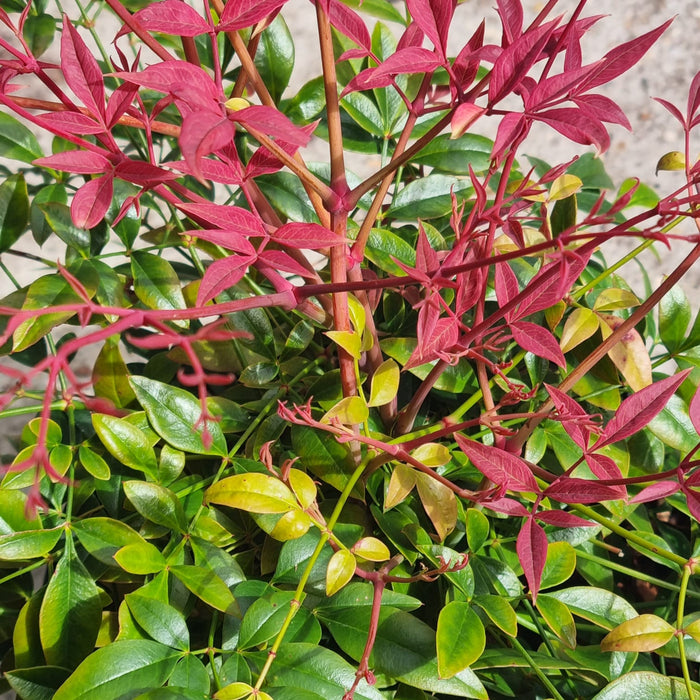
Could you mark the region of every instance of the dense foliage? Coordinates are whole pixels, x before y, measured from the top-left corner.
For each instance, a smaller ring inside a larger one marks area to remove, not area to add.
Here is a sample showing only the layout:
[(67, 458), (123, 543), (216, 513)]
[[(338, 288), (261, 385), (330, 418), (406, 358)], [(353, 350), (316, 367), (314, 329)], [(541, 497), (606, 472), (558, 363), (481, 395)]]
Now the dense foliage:
[[(4, 686), (25, 699), (197, 698), (301, 700), (467, 698), (689, 698), (700, 691), (700, 591), (695, 576), (698, 559), (700, 323), (676, 283), (700, 256), (698, 177), (689, 135), (700, 121), (700, 76), (692, 82), (685, 111), (659, 100), (678, 122), (679, 151), (663, 156), (658, 168), (677, 171), (677, 189), (661, 197), (634, 178), (616, 191), (597, 155), (609, 146), (608, 123), (630, 127), (618, 105), (597, 91), (640, 61), (667, 23), (585, 64), (581, 44), (597, 17), (584, 16), (585, 0), (558, 17), (552, 0), (527, 21), (519, 0), (496, 0), (501, 43), (487, 44), (482, 18), (456, 19), (454, 0), (315, 0), (304, 9), (319, 31), (319, 74), (293, 95), (288, 86), (295, 59), (295, 42), (280, 12), (286, 0), (110, 1), (82, 4), (70, 19), (48, 0), (4, 0), (0, 12), (0, 155), (13, 161), (0, 186), (0, 275), (16, 289), (0, 300), (1, 415), (17, 449), (5, 458), (0, 493), (0, 640)], [(618, 269), (654, 243), (689, 247), (685, 261), (659, 285), (635, 296)], [(582, 145), (582, 156), (560, 165), (552, 153), (526, 158), (518, 150), (536, 121)], [(637, 239), (637, 248), (611, 265), (600, 252), (601, 243), (622, 237)], [(306, 145), (319, 136), (328, 143), (325, 162), (309, 162)], [(368, 174), (354, 175), (344, 162), (349, 152), (364, 153)], [(38, 270), (30, 285), (17, 280), (18, 265)], [(448, 51), (448, 33), (467, 38), (457, 52)], [(485, 121), (498, 124), (493, 141), (479, 134)], [(106, 18), (122, 23), (116, 37), (107, 34)], [(35, 136), (53, 135), (49, 153)]]

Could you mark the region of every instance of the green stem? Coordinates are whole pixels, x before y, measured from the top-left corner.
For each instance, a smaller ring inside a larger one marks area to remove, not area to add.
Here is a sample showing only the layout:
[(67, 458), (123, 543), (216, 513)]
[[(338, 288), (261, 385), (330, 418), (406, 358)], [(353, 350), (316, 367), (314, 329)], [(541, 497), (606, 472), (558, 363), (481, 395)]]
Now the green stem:
[(687, 657), (685, 648), (683, 624), (684, 612), (686, 598), (690, 577), (694, 568), (694, 562), (690, 561), (686, 562), (683, 571), (678, 599), (676, 629), (679, 648), (679, 657), (682, 669), (683, 676), (688, 694), (689, 698), (695, 697), (691, 681)]
[(533, 671), (555, 700), (565, 700), (559, 692), (549, 679), (538, 666), (523, 646), (518, 642), (516, 638), (509, 638), (510, 642), (513, 646), (523, 657), (527, 662)]
[(331, 534), (354, 487), (361, 477), (366, 467), (366, 461), (363, 461), (353, 472), (339, 497), (336, 505), (326, 525), (326, 529), (321, 534), (319, 541), (310, 558), (302, 574), (286, 617), (280, 630), (270, 650), (255, 686), (255, 690), (260, 690), (276, 656), (277, 652), (290, 625), (303, 599), (305, 586), (318, 559)]

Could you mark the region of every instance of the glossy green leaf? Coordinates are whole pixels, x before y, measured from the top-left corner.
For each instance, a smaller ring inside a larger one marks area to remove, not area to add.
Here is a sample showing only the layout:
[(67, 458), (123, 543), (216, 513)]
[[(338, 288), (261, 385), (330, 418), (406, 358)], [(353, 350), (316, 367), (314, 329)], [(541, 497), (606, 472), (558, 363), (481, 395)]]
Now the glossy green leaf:
[(51, 552), (63, 533), (61, 526), (53, 529), (24, 531), (0, 536), (0, 560), (19, 560), (41, 558)]
[(33, 131), (6, 112), (0, 112), (0, 156), (30, 164), (35, 160), (43, 156), (43, 152)]
[(212, 571), (197, 566), (185, 565), (169, 566), (169, 571), (185, 585), (193, 594), (212, 607), (235, 617), (240, 617), (240, 609), (226, 583)]
[(201, 424), (201, 404), (194, 395), (182, 389), (139, 375), (129, 380), (139, 402), (146, 412), (150, 423), (158, 434), (172, 446), (183, 451), (198, 454), (213, 454), (222, 456), (226, 454), (226, 442), (220, 427), (216, 422), (210, 421), (205, 426), (211, 441), (210, 446), (204, 442), (204, 428)]
[(384, 123), (382, 116), (376, 103), (369, 95), (363, 92), (354, 92), (345, 96), (341, 102), (341, 106), (363, 130), (381, 139), (384, 135)]
[(451, 191), (459, 203), (466, 201), (473, 193), (470, 182), (439, 174), (432, 174), (411, 182), (398, 192), (393, 202), (388, 214), (396, 219), (413, 221), (418, 218), (428, 219), (450, 215), (452, 206)]
[(55, 695), (56, 691), (66, 679), (70, 672), (64, 668), (53, 666), (38, 665), (27, 668), (17, 668), (12, 671), (7, 671), (3, 674), (12, 688), (22, 700), (51, 700)]
[(490, 525), (487, 517), (481, 511), (474, 508), (469, 508), (466, 513), (466, 533), (470, 551), (477, 552), (486, 542), (490, 533)]
[(576, 554), (574, 548), (567, 542), (550, 542), (548, 547), (545, 565), (542, 575), (540, 590), (552, 587), (557, 586), (568, 580), (574, 573), (576, 565)]
[(382, 270), (393, 275), (400, 275), (405, 274), (404, 270), (396, 263), (395, 259), (410, 266), (414, 266), (416, 257), (415, 250), (411, 244), (402, 238), (395, 232), (387, 228), (373, 228), (368, 238), (365, 254), (370, 261)]
[(86, 445), (81, 445), (78, 454), (80, 462), (87, 472), (96, 479), (103, 480), (108, 480), (111, 475), (110, 468), (103, 458)]
[(94, 557), (102, 563), (114, 566), (114, 556), (118, 550), (127, 545), (146, 545), (154, 549), (155, 547), (146, 542), (136, 531), (127, 524), (118, 520), (105, 517), (94, 517), (74, 521), (71, 527), (83, 547)]
[(40, 637), (46, 660), (50, 664), (74, 669), (94, 648), (101, 621), (102, 604), (100, 597), (100, 589), (95, 585), (93, 578), (77, 556), (72, 543), (72, 538), (67, 538), (65, 551), (56, 568), (48, 584), (41, 606), (39, 618)]
[(339, 491), (343, 489), (354, 468), (352, 458), (347, 446), (339, 443), (334, 440), (327, 440), (315, 430), (305, 426), (293, 425), (292, 430), (292, 443), (295, 454), (299, 456), (304, 467), (312, 474), (323, 481), (328, 483)]
[(606, 651), (632, 651), (643, 652), (652, 651), (664, 645), (674, 636), (675, 628), (660, 617), (650, 614), (643, 614), (625, 621), (613, 629), (601, 642), (601, 650)]
[(157, 463), (155, 453), (146, 436), (140, 429), (122, 418), (106, 414), (92, 414), (92, 423), (98, 436), (103, 444), (114, 458), (126, 466), (145, 473), (152, 478), (157, 478)]
[(208, 671), (200, 657), (192, 654), (188, 654), (179, 661), (169, 679), (169, 685), (182, 688), (187, 688), (193, 691), (199, 692), (205, 694), (208, 698), (210, 691), (210, 681)]
[(673, 394), (664, 407), (649, 423), (647, 428), (666, 445), (685, 454), (694, 448), (697, 443), (697, 436), (689, 416), (688, 406), (680, 396)]
[(566, 605), (555, 598), (545, 594), (539, 594), (537, 597), (536, 606), (542, 617), (548, 626), (561, 641), (568, 647), (573, 648), (576, 646), (576, 626), (572, 615)]
[(29, 202), (26, 182), (24, 178), (24, 174), (20, 172), (7, 178), (0, 186), (0, 253), (8, 250), (19, 238), (26, 228), (29, 218)]
[(23, 605), (17, 616), (12, 635), (12, 643), (15, 666), (19, 668), (26, 668), (43, 665), (45, 661), (41, 643), (39, 628), (39, 618), (41, 605), (45, 590), (40, 590), (33, 594), (29, 600)]
[[(303, 698), (306, 691), (310, 691), (322, 698), (340, 698), (352, 685), (355, 678), (355, 668), (339, 655), (327, 649), (307, 643), (283, 643), (277, 652), (272, 672), (268, 678), (269, 684), (265, 686), (273, 698), (279, 697), (275, 689), (280, 688), (293, 693), (293, 697)], [(383, 694), (362, 680), (354, 696), (356, 700), (383, 700)], [(251, 654), (251, 660), (259, 671), (267, 656), (267, 651)]]
[(605, 629), (610, 630), (617, 625), (638, 615), (632, 605), (623, 598), (609, 591), (594, 587), (577, 586), (547, 593), (551, 597), (555, 598), (566, 605), (572, 613), (592, 622)]
[(120, 351), (118, 342), (111, 337), (105, 342), (96, 359), (93, 367), (92, 378), (95, 395), (106, 398), (113, 402), (116, 407), (123, 408), (136, 399), (128, 380), (129, 373)]
[(123, 483), (123, 489), (128, 499), (139, 513), (146, 519), (175, 531), (184, 530), (187, 523), (183, 507), (177, 496), (169, 489), (158, 484), (134, 480)]
[[(632, 697), (636, 700), (657, 700), (661, 698), (676, 700), (690, 700), (683, 680), (648, 671), (640, 671), (628, 673), (613, 682), (595, 696), (592, 700), (628, 700)], [(694, 684), (694, 694), (698, 693), (697, 684)]]
[(290, 610), (290, 604), (294, 598), (294, 593), (290, 591), (275, 591), (270, 595), (256, 599), (245, 613), (241, 622), (239, 645), (239, 649), (249, 649), (264, 643), (276, 636), (280, 630), (285, 619)]
[(458, 601), (451, 601), (440, 610), (437, 626), (436, 641), (438, 671), (440, 678), (451, 678), (457, 673), (467, 668), (480, 657), (485, 648), (486, 640), (485, 631), (482, 623), (478, 616), (472, 609), (469, 603)]
[(472, 598), (472, 603), (480, 607), (494, 624), (509, 636), (515, 637), (517, 634), (517, 615), (510, 602), (504, 598), (494, 595), (479, 595)]
[(39, 207), (47, 223), (52, 230), (64, 243), (77, 251), (81, 254), (87, 256), (90, 254), (90, 232), (75, 225), (72, 220), (70, 208), (64, 204), (58, 201), (49, 201), (39, 205)]
[(11, 534), (12, 532), (41, 529), (42, 523), (39, 514), (32, 514), (27, 512), (27, 503), (28, 499), (26, 495), (23, 491), (11, 489), (0, 489), (0, 535)]
[(430, 167), (437, 171), (449, 173), (456, 175), (469, 175), (469, 165), (476, 174), (489, 170), (493, 142), (488, 138), (475, 134), (468, 133), (457, 139), (452, 139), (447, 133), (433, 139), (420, 151), (411, 160), (416, 163)]
[(326, 595), (330, 597), (349, 583), (354, 575), (356, 566), (356, 560), (354, 555), (349, 550), (341, 549), (333, 553), (328, 563), (326, 573)]
[(257, 50), (255, 54), (255, 64), (266, 87), (275, 102), (279, 101), (289, 82), (294, 64), (295, 53), (293, 40), (286, 23), (281, 15), (277, 16), (261, 35)]
[(273, 362), (263, 361), (245, 367), (239, 376), (239, 380), (243, 385), (251, 387), (263, 387), (271, 383), (276, 378), (279, 373), (279, 366)]
[[(182, 309), (186, 307), (179, 277), (170, 263), (162, 257), (143, 251), (134, 251), (131, 256), (131, 270), (134, 282), (134, 292), (147, 308), (153, 309), (166, 310)], [(177, 325), (186, 326), (187, 322), (177, 322)]]
[(680, 285), (675, 285), (661, 300), (659, 307), (659, 333), (662, 341), (669, 351), (673, 351), (679, 348), (683, 343), (692, 314), (691, 308), (688, 300)]
[(189, 632), (185, 618), (180, 612), (170, 605), (154, 598), (141, 594), (137, 591), (126, 595), (125, 600), (134, 619), (148, 635), (156, 641), (171, 647), (185, 651), (189, 650)]
[(56, 694), (54, 700), (116, 700), (126, 697), (134, 697), (143, 692), (161, 686), (169, 676), (181, 655), (178, 651), (157, 642), (149, 640), (122, 640), (97, 650), (86, 659), (60, 688)]
[(118, 565), (126, 571), (130, 573), (142, 575), (158, 573), (166, 568), (167, 563), (161, 552), (152, 543), (144, 541), (127, 544), (118, 550), (113, 556)]

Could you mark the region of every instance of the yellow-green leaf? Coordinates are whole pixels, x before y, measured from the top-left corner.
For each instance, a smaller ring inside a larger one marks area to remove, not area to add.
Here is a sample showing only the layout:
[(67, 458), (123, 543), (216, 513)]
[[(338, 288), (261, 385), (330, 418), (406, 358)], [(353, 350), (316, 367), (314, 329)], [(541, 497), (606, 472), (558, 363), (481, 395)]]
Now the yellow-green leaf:
[(440, 612), (437, 625), (436, 643), (438, 672), (440, 678), (450, 678), (461, 671), (467, 668), (479, 658), (484, 650), (486, 640), (484, 626), (477, 614), (472, 610), (470, 604), (462, 601), (451, 601)]
[(384, 503), (384, 510), (389, 510), (403, 501), (409, 494), (416, 483), (415, 470), (403, 464), (399, 464), (395, 466), (390, 479)]
[[(634, 392), (652, 384), (652, 367), (650, 357), (644, 341), (637, 330), (633, 328), (623, 335), (625, 336), (608, 351), (608, 355)], [(609, 337), (613, 330), (623, 323), (623, 319), (615, 316), (604, 316), (605, 323), (601, 323), (601, 330), (604, 338)]]
[(418, 493), (425, 509), (441, 541), (453, 530), (457, 522), (458, 508), (455, 494), (447, 487), (427, 474), (417, 473), (415, 475)]
[(564, 325), (560, 342), (561, 351), (565, 353), (572, 349), (587, 339), (595, 333), (599, 326), (599, 318), (591, 309), (581, 307), (574, 310), (569, 316)]
[(297, 469), (291, 469), (288, 478), (290, 486), (298, 500), (301, 507), (305, 510), (309, 508), (314, 502), (316, 498), (317, 490), (316, 485), (309, 475), (304, 472)]
[(567, 646), (573, 649), (576, 645), (576, 628), (572, 613), (565, 604), (553, 597), (543, 594), (537, 596), (536, 606), (545, 622), (558, 638)]
[(311, 518), (304, 511), (298, 510), (292, 510), (283, 514), (269, 534), (274, 539), (281, 541), (286, 541), (300, 538), (308, 531), (312, 523)]
[(652, 651), (662, 646), (672, 639), (675, 632), (675, 628), (658, 616), (650, 614), (643, 614), (626, 621), (614, 628), (601, 642), (601, 651), (628, 651), (645, 652)]
[(225, 686), (216, 692), (213, 696), (216, 700), (242, 700), (249, 697), (254, 691), (253, 687), (246, 683), (240, 682), (235, 682)]
[(596, 299), (593, 309), (597, 311), (609, 311), (634, 307), (639, 305), (640, 301), (634, 293), (628, 290), (616, 288), (610, 288), (602, 291)]
[(273, 476), (261, 473), (252, 472), (228, 477), (211, 486), (205, 493), (205, 497), (208, 502), (215, 503), (255, 513), (284, 513), (299, 507), (292, 491), (281, 481)]
[(369, 536), (359, 539), (352, 548), (352, 552), (357, 556), (365, 560), (379, 562), (388, 560), (391, 556), (390, 551), (384, 542), (374, 537)]
[(380, 364), (372, 377), (371, 384), (370, 399), (368, 403), (370, 407), (385, 405), (395, 398), (399, 388), (400, 370), (398, 364), (392, 359), (388, 359)]
[(356, 425), (365, 422), (369, 415), (368, 407), (364, 399), (358, 396), (344, 397), (328, 411), (321, 419), (321, 423), (330, 423), (332, 418), (339, 420), (342, 424), (349, 425)]
[(659, 160), (656, 167), (656, 173), (661, 170), (662, 171), (685, 170), (685, 157), (683, 153), (679, 151), (672, 151), (663, 155)]
[(366, 314), (365, 309), (361, 302), (352, 294), (347, 294), (348, 304), (348, 310), (351, 322), (356, 333), (360, 336), (362, 336), (365, 330), (366, 324)]
[(329, 338), (346, 351), (349, 355), (355, 359), (360, 359), (362, 342), (360, 333), (352, 331), (329, 331), (325, 333)]
[(421, 445), (411, 452), (411, 456), (426, 466), (431, 467), (438, 467), (447, 464), (451, 458), (448, 448), (441, 444), (437, 443), (426, 443)]
[(354, 555), (348, 550), (342, 549), (334, 553), (328, 563), (326, 573), (326, 592), (327, 596), (332, 596), (349, 582), (353, 577), (356, 566), (356, 560)]
[(554, 201), (564, 199), (580, 191), (583, 185), (582, 180), (575, 175), (567, 174), (563, 174), (555, 179), (552, 183), (548, 199)]
[(114, 555), (114, 558), (121, 568), (130, 573), (134, 574), (143, 575), (156, 573), (166, 568), (166, 560), (160, 551), (151, 543), (144, 541), (143, 542), (126, 545), (118, 550)]

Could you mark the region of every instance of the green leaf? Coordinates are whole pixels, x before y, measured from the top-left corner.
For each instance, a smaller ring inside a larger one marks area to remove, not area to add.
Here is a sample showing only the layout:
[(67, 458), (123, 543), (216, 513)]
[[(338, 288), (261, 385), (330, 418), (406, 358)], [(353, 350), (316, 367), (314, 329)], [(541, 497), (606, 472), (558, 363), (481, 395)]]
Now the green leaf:
[(396, 22), (402, 25), (405, 23), (405, 19), (397, 9), (386, 0), (345, 0), (344, 3), (353, 8), (376, 18)]
[(24, 37), (28, 44), (33, 55), (37, 58), (46, 51), (53, 42), (56, 26), (56, 20), (50, 15), (41, 13), (36, 15), (30, 14), (27, 18), (23, 30)]
[(416, 255), (415, 250), (409, 243), (394, 232), (386, 228), (372, 228), (367, 243), (365, 254), (370, 261), (382, 270), (392, 275), (404, 275), (405, 271), (395, 262), (394, 258), (403, 263), (410, 266), (415, 266)]
[(27, 496), (23, 491), (11, 489), (0, 489), (0, 535), (9, 534), (20, 531), (41, 529), (42, 524), (40, 516), (37, 514), (32, 515), (28, 512), (27, 505)]
[(517, 634), (517, 615), (510, 602), (503, 597), (492, 595), (479, 595), (472, 598), (472, 603), (480, 607), (486, 614), (491, 621), (504, 632), (514, 638)]
[(567, 542), (551, 542), (548, 547), (545, 565), (542, 575), (540, 590), (557, 586), (569, 579), (574, 573), (576, 565), (576, 554), (574, 548)]
[(38, 206), (43, 214), (49, 226), (64, 243), (73, 248), (81, 254), (86, 257), (90, 255), (90, 233), (85, 229), (79, 228), (73, 223), (69, 207), (58, 201), (49, 201)]
[(237, 560), (223, 549), (193, 536), (190, 541), (190, 545), (195, 558), (195, 562), (197, 566), (210, 569), (221, 578), (229, 588), (247, 579), (246, 578), (244, 572)]
[(536, 606), (548, 626), (563, 643), (570, 648), (575, 648), (576, 644), (576, 626), (572, 615), (566, 605), (555, 598), (545, 594), (541, 594), (537, 596)]
[(637, 616), (637, 612), (632, 605), (623, 598), (609, 591), (595, 587), (577, 586), (547, 593), (549, 596), (555, 598), (566, 605), (572, 613), (592, 622), (605, 629), (610, 630), (615, 626)]
[(370, 398), (367, 405), (371, 407), (384, 405), (393, 400), (396, 396), (399, 388), (400, 372), (398, 365), (394, 360), (390, 359), (381, 363), (374, 373), (371, 382)]
[(25, 230), (29, 219), (29, 201), (24, 174), (20, 172), (6, 179), (0, 186), (0, 253), (8, 250), (20, 237)]
[(60, 688), (53, 700), (116, 700), (127, 697), (134, 697), (140, 693), (161, 686), (166, 681), (182, 653), (160, 643), (148, 640), (123, 640), (111, 644), (98, 650), (89, 656)]
[(414, 221), (418, 218), (423, 219), (435, 218), (450, 215), (452, 208), (451, 192), (455, 195), (458, 205), (473, 195), (473, 190), (469, 181), (463, 180), (457, 180), (453, 177), (437, 174), (432, 174), (409, 183), (398, 192), (387, 215), (399, 220)]
[(263, 361), (245, 367), (239, 376), (239, 380), (243, 385), (254, 388), (263, 387), (272, 383), (279, 373), (279, 366), (275, 363), (268, 361)]
[(255, 64), (265, 85), (276, 104), (288, 85), (294, 65), (295, 53), (293, 40), (286, 23), (280, 14), (273, 21), (262, 33), (255, 56)]
[(438, 671), (440, 678), (451, 678), (457, 673), (467, 668), (479, 658), (485, 649), (486, 637), (483, 625), (477, 614), (472, 610), (469, 603), (458, 601), (452, 601), (443, 607), (438, 617), (436, 640)]
[(129, 373), (120, 351), (118, 340), (114, 338), (108, 338), (96, 358), (92, 373), (92, 381), (95, 395), (108, 399), (113, 402), (116, 407), (123, 408), (136, 399), (135, 395), (129, 383)]
[[(179, 277), (170, 262), (163, 258), (148, 252), (140, 251), (133, 251), (131, 257), (131, 268), (133, 279), (134, 292), (147, 308), (162, 310), (171, 310), (182, 309), (186, 307)], [(179, 321), (175, 324), (182, 327), (187, 327), (188, 323), (184, 321)]]
[(630, 190), (636, 186), (636, 190), (625, 208), (635, 207), (638, 206), (650, 209), (656, 206), (659, 202), (659, 196), (652, 188), (645, 184), (640, 182), (637, 178), (628, 178), (622, 182), (617, 194), (617, 198), (619, 198)]
[(452, 139), (448, 133), (433, 139), (410, 160), (412, 162), (431, 167), (435, 170), (458, 175), (468, 175), (470, 165), (476, 174), (489, 170), (493, 141), (483, 136), (468, 133), (457, 139)]
[(211, 502), (256, 513), (283, 513), (299, 508), (296, 499), (290, 489), (279, 479), (267, 474), (251, 472), (232, 476), (221, 480), (205, 491), (205, 500)]
[(5, 112), (0, 112), (0, 156), (30, 164), (35, 160), (43, 156), (43, 152), (33, 132), (15, 118)]
[(208, 672), (203, 662), (199, 657), (192, 654), (188, 654), (179, 661), (169, 679), (169, 685), (184, 688), (203, 693), (208, 697), (210, 692), (210, 681)]
[(662, 646), (672, 639), (675, 632), (675, 628), (657, 615), (643, 614), (626, 621), (614, 628), (601, 642), (601, 651), (630, 651), (645, 652), (652, 651)]
[(67, 537), (65, 550), (49, 582), (42, 603), (39, 617), (41, 641), (47, 663), (74, 669), (94, 648), (101, 622), (102, 603), (100, 597), (101, 590), (95, 585), (92, 577), (76, 555), (71, 538)]
[(152, 426), (159, 435), (172, 446), (185, 452), (208, 455), (212, 454), (223, 456), (227, 453), (225, 438), (219, 425), (212, 421), (207, 422), (206, 429), (211, 439), (211, 446), (206, 446), (203, 440), (204, 428), (201, 424), (201, 404), (195, 396), (185, 390), (142, 376), (134, 376), (129, 380), (139, 402), (144, 409)]
[(384, 123), (380, 112), (374, 100), (367, 94), (363, 92), (354, 92), (345, 96), (341, 101), (341, 106), (363, 130), (377, 137), (382, 138), (385, 136)]
[(697, 436), (689, 416), (688, 407), (684, 400), (674, 393), (670, 398), (663, 409), (648, 423), (648, 429), (666, 445), (686, 454), (692, 450), (697, 443)]
[(12, 644), (15, 667), (20, 668), (26, 668), (34, 666), (41, 666), (45, 661), (40, 639), (39, 624), (39, 619), (41, 604), (46, 590), (42, 589), (33, 594), (20, 610), (12, 633)]
[(477, 552), (486, 542), (490, 534), (490, 526), (488, 518), (480, 511), (474, 508), (469, 508), (466, 513), (466, 533), (470, 552)]
[(80, 462), (87, 472), (96, 479), (103, 480), (109, 480), (111, 473), (110, 468), (103, 458), (86, 445), (81, 445), (78, 454)]
[(142, 628), (150, 636), (156, 641), (171, 647), (185, 651), (189, 650), (189, 632), (185, 618), (181, 613), (169, 604), (151, 597), (134, 592), (126, 595), (125, 600), (134, 619)]
[(169, 567), (169, 571), (185, 585), (193, 594), (212, 607), (235, 617), (240, 617), (240, 609), (226, 583), (217, 575), (213, 571), (190, 565), (177, 565)]
[(99, 561), (108, 565), (114, 566), (114, 556), (118, 550), (127, 545), (148, 545), (154, 549), (154, 545), (149, 545), (137, 532), (124, 522), (106, 517), (96, 517), (73, 521), (71, 526), (83, 547), (94, 557)]
[(38, 665), (30, 668), (18, 668), (12, 671), (7, 671), (3, 674), (12, 688), (22, 700), (51, 700), (55, 695), (56, 691), (69, 675), (70, 671), (62, 667)]
[(260, 645), (275, 637), (280, 630), (285, 619), (290, 610), (290, 604), (294, 598), (294, 593), (290, 591), (275, 591), (270, 595), (256, 599), (244, 614), (240, 630), (238, 648), (243, 649), (249, 649)]
[(157, 573), (165, 569), (167, 565), (165, 558), (159, 550), (152, 543), (144, 541), (127, 544), (118, 550), (113, 556), (113, 558), (121, 568), (130, 573), (144, 575)]
[(678, 349), (683, 343), (687, 329), (691, 319), (692, 313), (688, 299), (680, 286), (676, 284), (661, 300), (659, 307), (659, 332), (661, 339), (668, 350), (672, 352)]
[(124, 483), (123, 488), (126, 496), (138, 512), (146, 519), (175, 531), (185, 531), (187, 523), (183, 507), (176, 495), (169, 489), (158, 484), (133, 480)]
[(354, 468), (352, 457), (347, 446), (339, 443), (334, 440), (327, 440), (311, 427), (294, 425), (291, 432), (294, 453), (299, 456), (304, 467), (315, 476), (329, 484), (339, 491), (343, 489)]
[[(355, 679), (355, 668), (336, 653), (315, 645), (304, 643), (284, 643), (279, 648), (270, 674), (267, 679), (269, 684), (267, 688), (275, 699), (279, 698), (276, 688), (283, 689), (295, 698), (305, 698), (304, 693), (309, 691), (324, 699), (339, 698), (352, 686)], [(362, 680), (354, 694), (355, 700), (383, 700), (383, 694)], [(266, 651), (251, 654), (250, 658), (259, 671), (268, 655)]]
[(18, 560), (42, 558), (52, 551), (63, 533), (63, 527), (58, 527), (53, 529), (41, 530), (31, 530), (0, 536), (0, 560)]
[(92, 424), (97, 434), (103, 444), (114, 458), (127, 467), (143, 472), (153, 479), (157, 478), (157, 463), (155, 453), (148, 441), (147, 436), (137, 427), (125, 420), (108, 414), (92, 414)]
[[(637, 700), (658, 700), (662, 698), (671, 700), (690, 700), (683, 680), (648, 671), (627, 673), (611, 683), (591, 700), (629, 700), (633, 698)], [(698, 692), (697, 686), (693, 691)]]
[(583, 183), (584, 188), (593, 189), (604, 189), (611, 190), (614, 188), (614, 184), (606, 172), (603, 162), (592, 153), (585, 153), (569, 166), (567, 173), (577, 176)]

